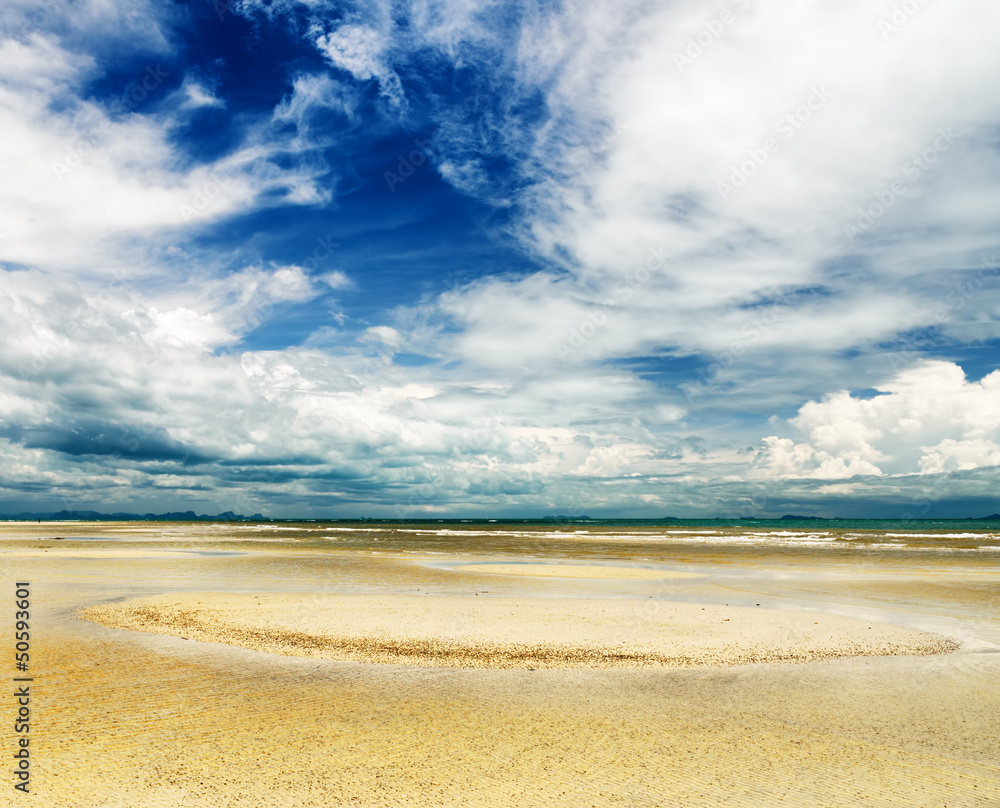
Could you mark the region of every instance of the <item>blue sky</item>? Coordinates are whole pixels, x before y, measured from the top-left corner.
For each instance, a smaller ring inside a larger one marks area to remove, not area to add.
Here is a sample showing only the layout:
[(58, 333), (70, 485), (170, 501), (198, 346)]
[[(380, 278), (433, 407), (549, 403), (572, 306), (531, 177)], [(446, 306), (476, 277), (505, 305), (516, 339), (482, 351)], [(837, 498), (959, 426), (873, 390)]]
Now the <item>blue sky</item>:
[(1000, 457), (1000, 181), (997, 10), (991, 3), (781, 2), (774, 0), (471, 3), (464, 0), (130, 3), (107, 0), (11, 1), (0, 12), (0, 329), (0, 512), (50, 509), (256, 511), (275, 516), (538, 516), (557, 512), (626, 517), (811, 514), (835, 516), (965, 516), (996, 512)]

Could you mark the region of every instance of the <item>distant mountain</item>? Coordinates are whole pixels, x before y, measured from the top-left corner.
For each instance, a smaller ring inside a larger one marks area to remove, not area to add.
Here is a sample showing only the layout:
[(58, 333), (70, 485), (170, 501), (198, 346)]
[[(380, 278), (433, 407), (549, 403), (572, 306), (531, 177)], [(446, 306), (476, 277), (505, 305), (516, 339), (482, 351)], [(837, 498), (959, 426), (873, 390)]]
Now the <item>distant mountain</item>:
[(983, 517), (979, 517), (976, 519), (980, 521), (993, 520), (1000, 520), (1000, 513), (995, 513), (988, 516)]
[(784, 520), (794, 520), (798, 521), (807, 520), (820, 520), (824, 517), (809, 516), (797, 515), (784, 515), (779, 519)]
[(229, 511), (215, 515), (198, 515), (191, 511), (156, 514), (114, 513), (110, 514), (93, 511), (62, 510), (54, 513), (24, 512), (17, 514), (0, 514), (0, 521), (165, 521), (271, 521), (258, 513), (251, 516), (247, 516)]

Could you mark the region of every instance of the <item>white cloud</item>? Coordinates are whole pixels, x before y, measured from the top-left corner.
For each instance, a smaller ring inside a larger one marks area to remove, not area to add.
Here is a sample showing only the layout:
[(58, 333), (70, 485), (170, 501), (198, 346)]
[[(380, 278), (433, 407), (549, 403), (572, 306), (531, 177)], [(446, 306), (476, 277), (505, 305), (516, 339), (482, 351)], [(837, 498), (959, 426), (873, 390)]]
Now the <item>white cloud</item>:
[(655, 411), (661, 420), (666, 423), (680, 421), (687, 414), (687, 410), (683, 407), (667, 404), (662, 404), (657, 406)]
[[(262, 291), (276, 301), (294, 301), (299, 302), (307, 300), (314, 296), (315, 291), (310, 280), (302, 268), (297, 266), (284, 266), (276, 269), (270, 274), (264, 274), (264, 279), (262, 283)], [(246, 286), (242, 282), (240, 286)]]
[(912, 367), (879, 386), (883, 394), (869, 399), (854, 398), (847, 390), (805, 404), (788, 424), (807, 438), (800, 442), (775, 436), (766, 438), (755, 462), (755, 477), (839, 479), (862, 475), (905, 474), (930, 474), (1000, 465), (1000, 371), (994, 371), (977, 382), (968, 382), (961, 368), (950, 362), (928, 361)]
[[(848, 457), (832, 455), (807, 443), (796, 444), (793, 440), (771, 436), (764, 439), (762, 454), (758, 457), (752, 476), (758, 478), (788, 478), (841, 479), (861, 475), (882, 476), (882, 471), (867, 459), (860, 456), (849, 456), (851, 452), (847, 450)], [(865, 451), (856, 454), (877, 453), (866, 446)]]
[(169, 311), (161, 312), (154, 306), (142, 312), (131, 310), (124, 313), (122, 317), (138, 329), (147, 343), (151, 345), (164, 345), (174, 347), (194, 346), (202, 350), (209, 350), (216, 345), (224, 343), (232, 339), (232, 335), (215, 321), (211, 314), (201, 315), (191, 309), (180, 307)]
[[(802, 370), (823, 368), (803, 383), (825, 385), (835, 353), (892, 341), (940, 308), (940, 286), (955, 267), (973, 269), (997, 240), (990, 212), (1000, 203), (1000, 164), (990, 136), (1000, 111), (993, 83), (1000, 59), (982, 25), (1000, 12), (974, 0), (950, 8), (927, 6), (897, 34), (884, 39), (877, 23), (892, 12), (892, 3), (798, 4), (765, 1), (731, 6), (734, 18), (693, 63), (679, 70), (675, 58), (712, 15), (695, 3), (572, 4), (566, 13), (525, 15), (510, 92), (516, 99), (542, 89), (548, 117), (512, 135), (517, 120), (466, 108), (445, 116), (435, 141), (439, 172), (463, 191), (493, 199), (477, 157), (488, 143), (501, 142), (525, 179), (520, 233), (546, 257), (567, 270), (557, 281), (549, 274), (479, 283), (440, 298), (439, 314), (462, 328), (449, 347), (483, 366), (517, 365), (519, 356), (555, 367), (666, 352), (720, 361), (719, 382), (739, 384), (751, 409), (760, 405), (759, 389), (746, 384), (777, 354), (798, 354)], [(966, 339), (971, 326), (984, 338), (1000, 334), (1000, 326), (967, 295), (964, 307), (950, 309), (946, 328)], [(457, 43), (493, 44), (480, 21), (457, 12), (441, 50), (475, 60), (475, 48), (459, 49)], [(844, 228), (896, 182), (905, 190), (863, 236), (850, 240)], [(744, 162), (762, 153), (768, 158), (730, 199), (723, 201), (717, 186)], [(784, 295), (776, 321), (759, 323), (759, 301)], [(968, 58), (956, 59), (942, 42), (959, 42)], [(857, 373), (840, 360), (835, 372)], [(934, 163), (921, 166), (928, 148)], [(773, 139), (774, 153), (760, 150)]]
[(995, 466), (1000, 466), (1000, 443), (987, 439), (964, 440), (954, 440), (947, 437), (934, 447), (923, 447), (925, 454), (920, 461), (920, 473), (933, 474)]
[(333, 289), (341, 289), (353, 287), (353, 283), (349, 277), (344, 273), (338, 270), (335, 270), (321, 275), (319, 279), (328, 285)]
[[(271, 158), (285, 150), (281, 137), (263, 123), (251, 131), (242, 149), (211, 164), (189, 167), (169, 135), (173, 120), (146, 99), (164, 93), (170, 72), (155, 62), (139, 70), (124, 96), (110, 110), (80, 96), (81, 88), (94, 76), (92, 59), (65, 49), (56, 38), (36, 31), (24, 41), (0, 40), (0, 125), (6, 134), (0, 149), (5, 194), (0, 201), (0, 221), (7, 236), (0, 244), (0, 261), (57, 270), (111, 274), (122, 271), (123, 244), (140, 237), (153, 246), (162, 239), (167, 247), (178, 232), (266, 204), (313, 204), (327, 198), (313, 180), (327, 168), (300, 162), (281, 169)], [(295, 107), (297, 87), (286, 101), (286, 106)]]
[(343, 25), (331, 33), (319, 36), (316, 41), (318, 46), (336, 66), (363, 80), (377, 77), (386, 71), (381, 59), (383, 43), (380, 33), (373, 28), (355, 25)]
[(317, 46), (335, 66), (362, 80), (377, 79), (382, 93), (398, 108), (405, 102), (403, 92), (398, 76), (385, 62), (384, 55), (391, 33), (378, 30), (370, 26), (351, 24), (343, 24), (330, 33), (318, 35), (315, 41)]
[(317, 109), (333, 110), (340, 113), (349, 121), (353, 121), (359, 101), (359, 94), (356, 88), (322, 74), (297, 75), (292, 82), (292, 92), (273, 109), (272, 124), (294, 124), (297, 133), (291, 144), (301, 147), (313, 147), (317, 145), (330, 145), (333, 141), (333, 136), (329, 129), (314, 131), (310, 125), (310, 118)]
[[(331, 508), (335, 491), (357, 485), (373, 512), (408, 516), (457, 501), (531, 503), (540, 508), (567, 502), (574, 485), (646, 473), (657, 466), (650, 435), (605, 403), (629, 404), (643, 389), (627, 374), (544, 376), (511, 391), (479, 377), (435, 379), (433, 370), (409, 369), (351, 354), (335, 357), (316, 350), (246, 351), (237, 357), (213, 352), (233, 339), (245, 312), (268, 290), (280, 296), (299, 294), (295, 268), (249, 268), (230, 286), (218, 280), (203, 280), (199, 293), (182, 296), (200, 307), (142, 296), (124, 285), (91, 295), (78, 285), (55, 292), (49, 278), (37, 272), (5, 273), (0, 327), (11, 336), (0, 355), (5, 384), (0, 403), (0, 438), (15, 436), (26, 443), (21, 461), (46, 472), (50, 495), (118, 502), (126, 485), (146, 496), (197, 498), (199, 487), (210, 489), (212, 501), (246, 511), (275, 509), (270, 497)], [(367, 333), (378, 345), (394, 349), (402, 337), (395, 328), (375, 326)], [(74, 488), (82, 469), (92, 483), (89, 495)], [(385, 492), (372, 496), (371, 480), (378, 480)]]
[(360, 341), (375, 344), (383, 347), (392, 351), (398, 350), (401, 344), (402, 336), (396, 329), (388, 326), (374, 326), (366, 329), (360, 337)]
[(208, 88), (191, 77), (186, 77), (179, 91), (182, 96), (181, 108), (186, 109), (199, 109), (209, 107), (221, 108), (225, 106), (224, 102), (220, 99)]

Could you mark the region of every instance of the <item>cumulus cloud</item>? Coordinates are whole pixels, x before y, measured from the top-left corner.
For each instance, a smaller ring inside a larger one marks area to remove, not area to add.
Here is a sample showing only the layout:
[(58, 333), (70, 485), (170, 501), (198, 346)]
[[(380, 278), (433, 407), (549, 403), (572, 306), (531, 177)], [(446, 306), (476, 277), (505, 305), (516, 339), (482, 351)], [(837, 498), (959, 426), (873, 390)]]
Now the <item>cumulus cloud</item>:
[(857, 398), (845, 390), (805, 404), (788, 424), (807, 438), (801, 441), (773, 436), (766, 437), (754, 464), (756, 477), (839, 479), (865, 475), (904, 474), (937, 474), (1000, 465), (1000, 371), (995, 371), (976, 382), (968, 382), (961, 367), (949, 362), (931, 361), (918, 364), (880, 385), (874, 398)]

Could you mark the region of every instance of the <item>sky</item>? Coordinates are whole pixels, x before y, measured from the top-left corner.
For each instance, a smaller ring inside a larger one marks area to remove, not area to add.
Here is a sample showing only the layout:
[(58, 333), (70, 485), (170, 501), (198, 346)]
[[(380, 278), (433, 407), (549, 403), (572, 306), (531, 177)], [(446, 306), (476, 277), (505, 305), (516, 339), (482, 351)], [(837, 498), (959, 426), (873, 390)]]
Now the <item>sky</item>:
[(533, 517), (556, 514), (627, 518), (806, 515), (892, 518), (981, 516), (1000, 511), (1000, 53), (1000, 6), (988, 0), (562, 0), (213, 0), (6, 0), (0, 20), (0, 512), (64, 509), (262, 513), (274, 517)]

